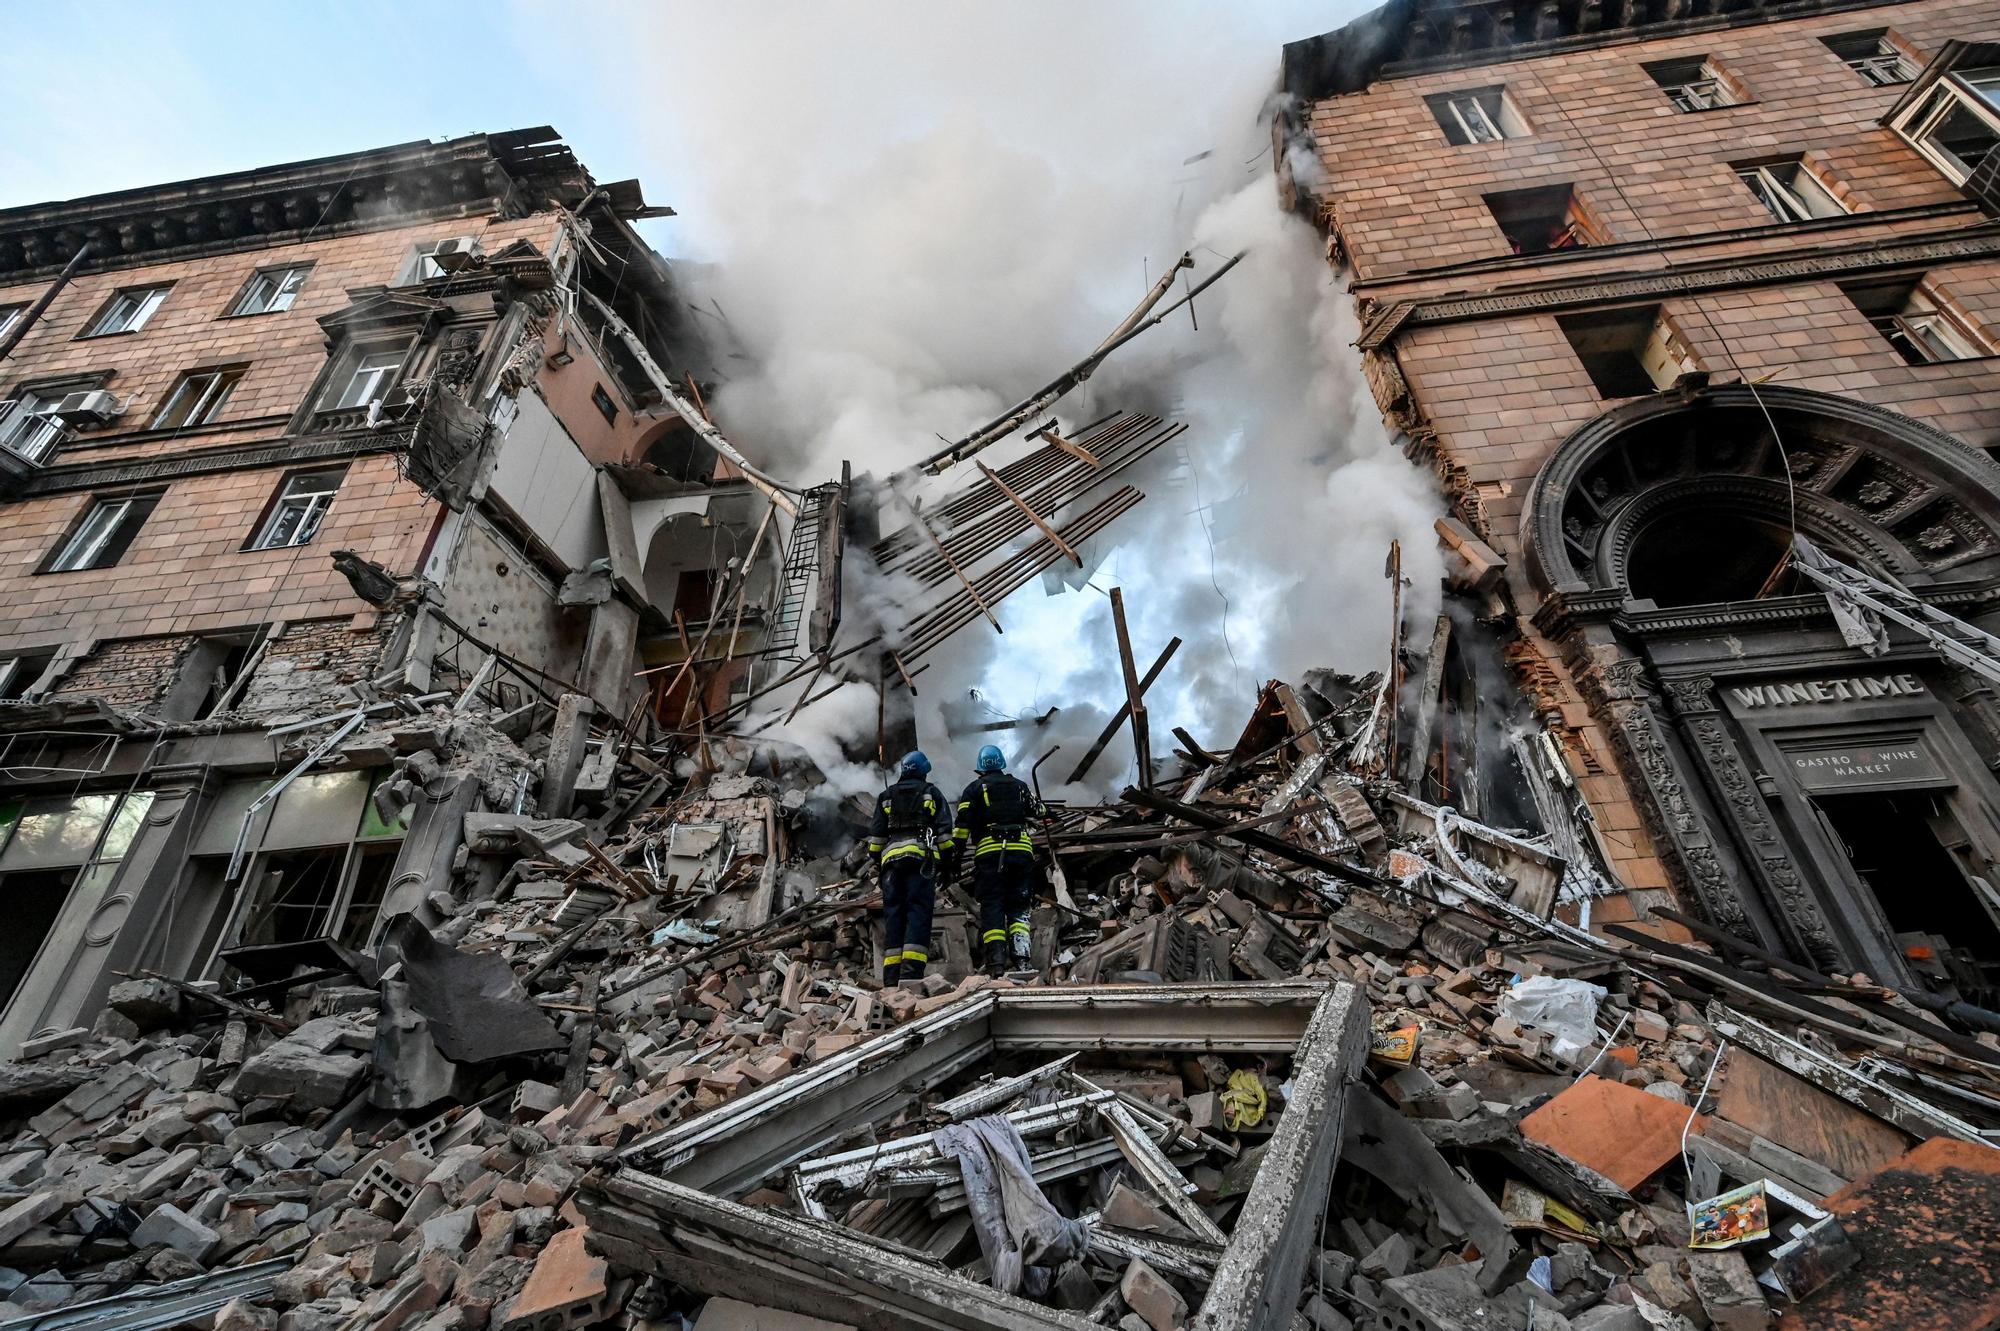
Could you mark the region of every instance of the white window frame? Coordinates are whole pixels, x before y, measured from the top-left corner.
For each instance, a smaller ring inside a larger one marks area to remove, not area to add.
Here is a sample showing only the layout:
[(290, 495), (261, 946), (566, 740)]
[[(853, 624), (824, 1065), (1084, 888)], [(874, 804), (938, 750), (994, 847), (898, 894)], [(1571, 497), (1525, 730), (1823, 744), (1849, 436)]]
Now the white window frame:
[(0, 339), (3, 339), (10, 334), (25, 315), (28, 305), (26, 302), (0, 305)]
[(1974, 95), (1975, 99), (1986, 104), (1991, 110), (2000, 111), (2000, 66), (1984, 66), (1962, 71), (1955, 71), (1954, 76)]
[(93, 320), (85, 333), (84, 337), (97, 337), (136, 332), (143, 328), (167, 297), (172, 288), (172, 283), (125, 288), (117, 291)]
[[(244, 372), (239, 368), (231, 367), (189, 372), (180, 379), (155, 417), (150, 427), (154, 429), (188, 429), (209, 423), (214, 420)], [(178, 421), (168, 420), (190, 394), (194, 397), (183, 418)]]
[(1911, 290), (1901, 310), (1888, 314), (1870, 316), (1870, 323), (1893, 345), (1906, 345), (1920, 352), (1921, 360), (1913, 363), (1932, 364), (1980, 358), (1990, 354), (1975, 336), (1919, 286)]
[[(1931, 142), (1931, 136), (1954, 114), (1963, 110), (1982, 122), (2000, 139), (2000, 105), (1992, 100), (1984, 83), (1990, 79), (2000, 93), (2000, 68), (1988, 67), (1962, 72), (1955, 71), (1937, 81), (1914, 106), (1897, 118), (1892, 128), (1955, 184), (1964, 185), (1974, 169), (1941, 145)], [(1979, 85), (1968, 81), (1970, 76), (1981, 76)]]
[(1849, 68), (1859, 74), (1873, 87), (1897, 86), (1911, 82), (1915, 76), (1908, 57), (1884, 40), (1878, 39), (1879, 52), (1870, 56), (1850, 58), (1845, 62)]
[(1506, 136), (1480, 103), (1476, 95), (1447, 97), (1445, 105), (1469, 143), (1501, 142)]
[(463, 242), (469, 246), (477, 244), (477, 237), (466, 235), (439, 238), (415, 243), (400, 269), (392, 286), (401, 287), (416, 285), (446, 276), (446, 271), (434, 258), (436, 251), (445, 244)]
[(1469, 146), (1527, 137), (1531, 131), (1501, 86), (1489, 86), (1449, 93), (1427, 96), (1425, 100), (1450, 139), (1450, 125), (1455, 125), (1463, 141), (1454, 141), (1453, 146)]
[(268, 515), (247, 548), (251, 550), (285, 549), (309, 544), (316, 535), (344, 479), (344, 468), (295, 473), (286, 477)]
[[(1736, 168), (1736, 173), (1778, 222), (1787, 223), (1816, 220), (1821, 218), (1846, 215), (1849, 211), (1818, 178), (1800, 160)], [(1827, 206), (1824, 211), (1815, 211), (1811, 205), (1815, 196)]]
[(66, 425), (48, 410), (71, 390), (45, 388), (23, 389), (17, 397), (7, 404), (9, 409), (0, 415), (0, 444), (31, 461), (42, 461), (66, 435)]
[(320, 410), (331, 411), (364, 408), (385, 399), (392, 390), (397, 376), (408, 354), (406, 347), (370, 349), (362, 346), (343, 359), (341, 370), (327, 386)]
[(157, 504), (161, 491), (149, 491), (97, 499), (45, 570), (49, 573), (84, 571), (113, 565), (97, 563), (106, 547), (120, 532), (137, 504), (150, 500), (146, 514), (138, 519), (141, 523)]
[[(1735, 91), (1711, 59), (1703, 58), (1697, 63), (1691, 59), (1663, 62), (1647, 66), (1646, 71), (1680, 113), (1692, 113), (1742, 104)], [(1695, 77), (1678, 79), (1670, 82), (1662, 77), (1661, 65), (1694, 66)]]
[(243, 317), (289, 310), (312, 270), (311, 263), (259, 269), (248, 279), (230, 311), (230, 317)]

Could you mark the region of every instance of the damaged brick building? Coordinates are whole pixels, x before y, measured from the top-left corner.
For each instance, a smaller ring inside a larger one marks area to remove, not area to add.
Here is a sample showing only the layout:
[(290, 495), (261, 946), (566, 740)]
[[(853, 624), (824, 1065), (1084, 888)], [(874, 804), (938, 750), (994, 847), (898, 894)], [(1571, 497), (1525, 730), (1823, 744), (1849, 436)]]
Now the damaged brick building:
[[(1287, 47), (1284, 78), (1293, 100), (1278, 122), (1281, 187), (1321, 225), (1361, 311), (1360, 354), (1383, 415), (1442, 477), (1455, 516), (1439, 524), (1522, 686), (1563, 747), (1562, 773), (1588, 800), (1602, 857), (1627, 890), (1591, 903), (1598, 921), (1638, 918), (1675, 897), (1738, 937), (1805, 961), (1992, 1003), (2000, 965), (2000, 710), (1976, 635), (2000, 610), (2000, 240), (2000, 26), (1992, 6), (1967, 0), (1547, 3), (1395, 0), (1343, 29)], [(1792, 552), (1794, 537), (1952, 617), (1942, 629), (1842, 623)]]
[[(614, 718), (643, 702), (643, 664), (671, 661), (731, 597), (731, 647), (766, 633), (782, 553), (763, 519), (775, 507), (699, 436), (678, 386), (699, 401), (700, 348), (667, 268), (632, 225), (672, 211), (647, 205), (636, 181), (595, 182), (553, 131), (546, 128), (392, 147), (0, 213), (0, 769), (0, 877), (15, 923), (0, 951), (0, 1050), (89, 1016), (116, 975), (145, 965), (192, 977), (209, 972), (218, 947), (329, 936), (363, 945), (386, 898), (421, 890), (430, 867), (425, 819), (455, 825), (480, 794), (479, 772), (446, 781), (392, 818), (372, 795), (392, 754), (340, 749), (318, 718), (395, 713), (387, 698), (447, 691), (514, 714), (516, 738), (544, 728), (566, 692)], [(742, 673), (718, 669), (698, 681), (722, 700)]]

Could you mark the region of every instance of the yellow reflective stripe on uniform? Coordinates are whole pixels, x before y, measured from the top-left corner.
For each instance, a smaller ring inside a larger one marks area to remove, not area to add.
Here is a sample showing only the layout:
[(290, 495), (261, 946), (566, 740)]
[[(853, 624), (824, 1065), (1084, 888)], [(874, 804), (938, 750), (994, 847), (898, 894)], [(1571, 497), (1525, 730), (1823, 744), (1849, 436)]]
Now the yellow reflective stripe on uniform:
[(1004, 843), (1005, 849), (1032, 853), (1033, 845), (1031, 840), (1024, 838), (1016, 840), (1009, 840)]
[(1009, 931), (1014, 933), (1027, 934), (1031, 932), (1030, 925), (1022, 922), (1015, 922), (1010, 924)]
[(885, 966), (899, 964), (905, 957), (906, 953), (885, 953), (883, 960)]
[(914, 962), (923, 963), (928, 961), (928, 955), (926, 951), (907, 947), (901, 955), (901, 959), (906, 962)]
[(982, 935), (982, 941), (987, 943), (1005, 941), (1008, 933), (1003, 929), (986, 929)]

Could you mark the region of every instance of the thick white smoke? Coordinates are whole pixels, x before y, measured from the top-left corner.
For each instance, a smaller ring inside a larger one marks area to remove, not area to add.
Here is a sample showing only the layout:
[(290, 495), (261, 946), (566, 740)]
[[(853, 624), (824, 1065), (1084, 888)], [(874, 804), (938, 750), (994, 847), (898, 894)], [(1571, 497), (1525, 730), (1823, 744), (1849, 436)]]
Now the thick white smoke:
[[(1351, 306), (1307, 224), (1280, 212), (1270, 166), (1269, 105), (1283, 42), (1338, 26), (1363, 6), (1338, 4), (888, 3), (634, 8), (620, 76), (657, 121), (662, 159), (681, 165), (673, 180), (647, 182), (682, 210), (678, 242), (704, 263), (696, 301), (724, 315), (744, 354), (717, 364), (728, 381), (712, 405), (726, 432), (777, 472), (808, 482), (836, 475), (841, 459), (882, 476), (929, 453), (1042, 384), (1094, 346), (1184, 248), (1194, 247), (1198, 277), (1241, 248), (1250, 256), (1194, 307), (1123, 351), (1057, 411), (1071, 425), (1120, 406), (1186, 419), (1194, 427), (1138, 478), (1148, 501), (1113, 527), (1088, 588), (1050, 597), (1033, 584), (1006, 602), (1004, 638), (980, 623), (963, 631), (921, 679), (920, 734), (943, 774), (959, 772), (983, 736), (947, 742), (935, 707), (977, 687), (999, 713), (1065, 708), (1056, 728), (1000, 736), (1023, 761), (1061, 741), (1044, 783), (1069, 766), (1123, 694), (1103, 588), (1123, 584), (1141, 668), (1175, 634), (1186, 642), (1150, 698), (1158, 754), (1181, 723), (1206, 745), (1228, 745), (1263, 680), (1323, 665), (1360, 672), (1385, 662), (1389, 588), (1381, 573), (1389, 539), (1400, 536), (1418, 600), (1433, 593), (1439, 570), (1430, 524), (1439, 508), (1428, 479), (1389, 445), (1357, 369)], [(843, 697), (808, 728), (818, 747), (844, 723), (873, 728), (873, 708)], [(1092, 776), (1100, 787), (1131, 771), (1129, 744), (1117, 742)], [(994, 465), (1025, 450), (1018, 439), (989, 451)]]

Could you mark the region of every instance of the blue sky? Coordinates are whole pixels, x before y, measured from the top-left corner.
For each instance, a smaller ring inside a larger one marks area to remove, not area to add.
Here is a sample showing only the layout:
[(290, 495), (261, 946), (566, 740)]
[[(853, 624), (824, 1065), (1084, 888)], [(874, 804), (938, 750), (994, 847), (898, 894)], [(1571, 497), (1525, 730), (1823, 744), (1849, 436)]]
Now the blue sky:
[(642, 176), (654, 201), (672, 203), (674, 171), (657, 143), (643, 144), (628, 99), (616, 95), (590, 51), (589, 32), (610, 23), (616, 11), (587, 5), (387, 3), (382, 0), (342, 0), (338, 3), (144, 3), (74, 0), (54, 4), (0, 1), (9, 64), (9, 132), (0, 151), (0, 207), (68, 198), (423, 139), (552, 123), (601, 180)]

